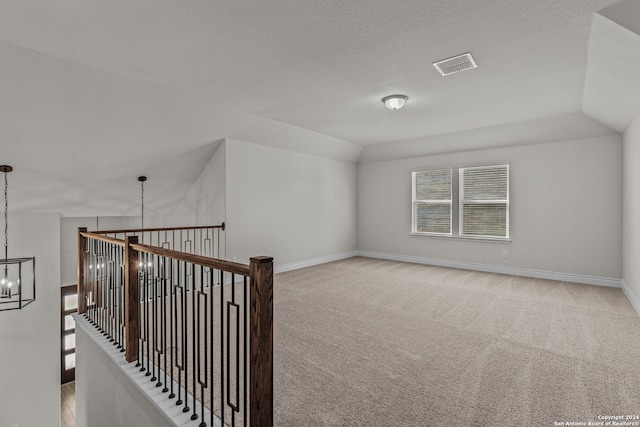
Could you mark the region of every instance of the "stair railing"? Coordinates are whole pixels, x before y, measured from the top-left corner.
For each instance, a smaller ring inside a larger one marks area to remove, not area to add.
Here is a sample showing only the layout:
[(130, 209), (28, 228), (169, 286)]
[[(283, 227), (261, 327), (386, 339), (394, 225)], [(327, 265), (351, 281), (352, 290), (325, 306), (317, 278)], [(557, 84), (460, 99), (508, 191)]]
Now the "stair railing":
[[(222, 226), (88, 232), (85, 227), (78, 230), (78, 290), (79, 312), (84, 315), (123, 352), (127, 362), (134, 363), (171, 399), (195, 420), (201, 419), (200, 427), (218, 425), (273, 426), (273, 260), (269, 257), (253, 257), (247, 265), (208, 256), (220, 252), (220, 233)], [(204, 420), (207, 406), (209, 420)], [(147, 244), (141, 242), (144, 235)]]

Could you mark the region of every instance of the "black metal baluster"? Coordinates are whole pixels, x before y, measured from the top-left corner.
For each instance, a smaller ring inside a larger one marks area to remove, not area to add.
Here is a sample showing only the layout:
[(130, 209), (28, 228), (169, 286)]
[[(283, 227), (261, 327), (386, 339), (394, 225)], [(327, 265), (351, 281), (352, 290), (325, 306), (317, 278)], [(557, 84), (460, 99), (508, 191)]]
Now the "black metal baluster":
[[(185, 413), (190, 411), (188, 404), (188, 384), (189, 380), (188, 375), (188, 340), (187, 338), (189, 333), (188, 320), (188, 297), (184, 297), (183, 318), (183, 342), (182, 344), (183, 352), (185, 388), (185, 405), (182, 411)], [(188, 267), (186, 262), (183, 270), (184, 274), (183, 281), (185, 287), (184, 291), (188, 291)]]
[(109, 243), (109, 257), (108, 261), (110, 290), (109, 320), (110, 338), (110, 342), (117, 346), (116, 323), (116, 309), (115, 311), (116, 303), (116, 277), (114, 269), (115, 267), (114, 261), (115, 251), (115, 245)]
[(104, 328), (104, 333), (108, 338), (110, 334), (110, 323), (109, 325), (110, 317), (109, 309), (110, 307), (110, 281), (108, 265), (108, 245), (105, 243), (103, 243), (103, 255), (101, 267), (104, 277), (103, 288), (104, 300), (103, 298)]
[(104, 271), (101, 267), (103, 263), (103, 241), (98, 241), (99, 249), (98, 260), (99, 282), (99, 325), (101, 331), (103, 335), (105, 335), (104, 326), (104, 300), (105, 302), (104, 293), (105, 288), (104, 279)]
[[(201, 265), (200, 270), (200, 289), (198, 297), (204, 297), (204, 305), (198, 300), (198, 322), (202, 321), (204, 330), (202, 337), (204, 342), (201, 349), (201, 338), (199, 333), (198, 336), (198, 380), (201, 390), (201, 412), (203, 421), (200, 423), (199, 427), (205, 427), (206, 425), (204, 414), (204, 390), (208, 385), (208, 358), (206, 353), (208, 346), (208, 306), (207, 295), (204, 291), (205, 271)], [(204, 365), (204, 382), (202, 379), (203, 376), (200, 368), (203, 363)], [(204, 318), (201, 314), (201, 307), (204, 307)], [(203, 348), (205, 353), (203, 358), (202, 355)], [(201, 329), (199, 324), (199, 331)]]
[(244, 355), (243, 368), (244, 381), (243, 394), (243, 426), (246, 427), (247, 423), (247, 400), (248, 378), (247, 368), (248, 362), (248, 356), (247, 333), (248, 327), (247, 323), (248, 315), (248, 308), (249, 304), (248, 297), (248, 285), (247, 276), (244, 276), (243, 279), (244, 296), (243, 319), (243, 351)]
[[(231, 414), (231, 425), (235, 426), (235, 415), (239, 410), (238, 406), (239, 402), (239, 320), (239, 307), (235, 302), (235, 274), (231, 273), (231, 301), (227, 301), (227, 361), (226, 365), (227, 375), (227, 405), (232, 409)], [(231, 347), (231, 307), (234, 307), (236, 311), (235, 356), (236, 385), (236, 394), (235, 405), (231, 401), (231, 359), (230, 355)]]
[(98, 283), (98, 274), (97, 267), (98, 263), (97, 258), (97, 244), (98, 242), (94, 240), (92, 249), (93, 253), (92, 260), (93, 261), (91, 266), (93, 271), (92, 272), (92, 287), (91, 299), (92, 305), (92, 321), (95, 327), (99, 329), (99, 324), (98, 320), (96, 307)]
[[(150, 381), (156, 381), (157, 379), (156, 373), (157, 369), (156, 357), (157, 349), (157, 284), (157, 276), (154, 271), (156, 268), (157, 263), (154, 265), (152, 260), (152, 265), (147, 266), (150, 271), (152, 276), (150, 280), (153, 285), (152, 296), (151, 294), (152, 302), (152, 352), (152, 377)], [(152, 240), (153, 236), (150, 232), (150, 239)], [(154, 257), (152, 254), (151, 258), (153, 261)], [(156, 384), (156, 387), (160, 385), (162, 384)]]
[(160, 305), (162, 301), (162, 295), (160, 290), (162, 285), (161, 268), (159, 261), (159, 256), (155, 255), (152, 257), (154, 264), (153, 263), (154, 275), (154, 291), (155, 293), (154, 298), (155, 310), (156, 312), (154, 316), (155, 327), (154, 338), (155, 343), (154, 348), (154, 356), (157, 357), (157, 364), (154, 364), (155, 368), (154, 367), (155, 376), (157, 380), (156, 387), (162, 387), (161, 374), (162, 338), (161, 336), (162, 328), (162, 311)]
[(99, 259), (98, 255), (99, 253), (98, 245), (99, 241), (95, 241), (94, 245), (95, 247), (95, 253), (94, 257), (95, 261), (94, 270), (94, 274), (95, 278), (94, 285), (95, 290), (92, 294), (93, 305), (94, 309), (94, 319), (95, 325), (100, 331), (100, 321), (99, 304), (98, 306), (99, 298), (99, 280), (100, 280), (98, 267)]
[(117, 292), (118, 279), (119, 275), (117, 269), (116, 271), (117, 266), (116, 262), (118, 246), (114, 245), (110, 245), (111, 249), (110, 254), (110, 273), (112, 277), (112, 303), (111, 314), (112, 336), (114, 344), (117, 348), (118, 344), (118, 328), (119, 326), (117, 322), (118, 318), (117, 319), (118, 314), (117, 309), (118, 309)]
[(100, 262), (101, 280), (101, 322), (102, 332), (104, 336), (108, 336), (107, 319), (108, 297), (108, 279), (106, 274), (105, 263), (105, 242), (100, 242), (101, 252)]
[(171, 372), (170, 376), (171, 380), (169, 398), (175, 398), (174, 387), (174, 347), (174, 343), (177, 343), (177, 339), (174, 340), (174, 332), (177, 328), (177, 310), (176, 303), (177, 299), (176, 294), (176, 289), (173, 272), (173, 267), (175, 260), (170, 260), (170, 275), (171, 281), (169, 285), (170, 293), (170, 316), (171, 314), (170, 325), (170, 365)]
[(215, 396), (214, 398), (215, 390), (214, 383), (215, 367), (214, 344), (214, 329), (213, 325), (214, 313), (214, 291), (213, 286), (215, 275), (214, 269), (210, 269), (210, 281), (209, 285), (210, 303), (210, 317), (211, 321), (210, 336), (210, 344), (209, 353), (211, 360), (210, 390), (210, 421), (211, 427), (214, 427), (215, 410)]
[(197, 359), (199, 359), (199, 355), (196, 354), (196, 347), (199, 351), (199, 342), (200, 337), (199, 330), (199, 321), (196, 329), (196, 313), (199, 318), (199, 297), (198, 300), (198, 307), (196, 310), (196, 287), (195, 264), (191, 264), (191, 276), (192, 284), (191, 288), (192, 298), (192, 359), (193, 365), (192, 369), (193, 373), (193, 412), (191, 416), (192, 421), (198, 418), (196, 401), (197, 391), (197, 376), (199, 373), (199, 363), (197, 363)]
[[(140, 258), (142, 261), (141, 269), (142, 273), (143, 291), (143, 299), (144, 322), (144, 337), (143, 348), (146, 343), (146, 352), (144, 349), (143, 352), (144, 356), (143, 361), (143, 369), (146, 361), (145, 376), (150, 376), (149, 368), (149, 364), (150, 360), (149, 355), (149, 303), (148, 305), (149, 297), (148, 276), (146, 268), (146, 262), (147, 254), (143, 253)], [(142, 234), (144, 235), (144, 231)]]
[(99, 261), (99, 243), (97, 240), (95, 243), (96, 248), (95, 257), (95, 261), (94, 270), (96, 279), (95, 282), (95, 292), (93, 293), (94, 311), (96, 326), (101, 331), (100, 313), (99, 309), (100, 289), (100, 282)]
[[(183, 285), (180, 281), (181, 275), (181, 269), (182, 261), (177, 261), (177, 274), (178, 284), (176, 288), (176, 293), (180, 288), (180, 324), (176, 323), (176, 365), (178, 368), (178, 398), (175, 405), (180, 405), (184, 402), (181, 400), (182, 380), (182, 372), (184, 369), (184, 346), (183, 344), (185, 331), (184, 330), (184, 317), (183, 313), (184, 303), (184, 290)], [(180, 345), (180, 354), (177, 353)], [(178, 340), (178, 332), (180, 336), (180, 340)], [(176, 299), (177, 301), (177, 294)]]
[(101, 308), (102, 288), (101, 282), (102, 278), (100, 268), (100, 250), (101, 242), (96, 240), (96, 263), (95, 267), (96, 275), (96, 303), (95, 301), (96, 309), (96, 318), (97, 326), (101, 333), (103, 332), (102, 327), (102, 312)]
[(105, 290), (104, 281), (104, 273), (101, 265), (103, 261), (102, 256), (102, 250), (103, 242), (99, 241), (98, 243), (99, 251), (98, 249), (97, 267), (99, 274), (99, 285), (98, 289), (99, 295), (98, 302), (98, 322), (101, 333), (104, 335), (104, 288)]
[(167, 309), (166, 302), (168, 282), (167, 276), (167, 272), (166, 257), (162, 257), (162, 275), (163, 279), (162, 284), (162, 305), (163, 309), (162, 322), (162, 332), (161, 330), (162, 346), (163, 362), (164, 370), (164, 384), (165, 386), (161, 392), (165, 393), (169, 391), (167, 385), (167, 341), (166, 337), (167, 329)]
[(111, 336), (114, 346), (118, 347), (118, 336), (117, 313), (117, 280), (118, 276), (116, 273), (116, 265), (115, 263), (117, 251), (117, 246), (110, 243), (110, 253), (109, 260), (111, 280), (112, 285), (111, 292), (111, 297), (112, 301), (111, 306), (111, 329), (112, 333)]
[(220, 382), (221, 396), (220, 404), (221, 412), (221, 417), (222, 425), (226, 424), (225, 423), (225, 415), (226, 409), (224, 405), (225, 399), (224, 388), (224, 377), (225, 373), (224, 364), (224, 285), (224, 276), (221, 270), (220, 299), (220, 367), (220, 374), (221, 378)]

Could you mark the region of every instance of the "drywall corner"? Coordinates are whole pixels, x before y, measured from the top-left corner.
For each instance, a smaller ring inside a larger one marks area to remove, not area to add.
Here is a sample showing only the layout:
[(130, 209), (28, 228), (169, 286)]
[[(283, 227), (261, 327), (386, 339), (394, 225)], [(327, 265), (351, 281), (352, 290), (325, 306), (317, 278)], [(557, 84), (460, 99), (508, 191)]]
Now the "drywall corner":
[(623, 218), (622, 222), (623, 228), (622, 250), (623, 258), (623, 269), (622, 278), (627, 287), (626, 291), (634, 296), (636, 301), (640, 300), (640, 264), (638, 260), (640, 256), (640, 115), (638, 115), (623, 135), (623, 206), (622, 210)]

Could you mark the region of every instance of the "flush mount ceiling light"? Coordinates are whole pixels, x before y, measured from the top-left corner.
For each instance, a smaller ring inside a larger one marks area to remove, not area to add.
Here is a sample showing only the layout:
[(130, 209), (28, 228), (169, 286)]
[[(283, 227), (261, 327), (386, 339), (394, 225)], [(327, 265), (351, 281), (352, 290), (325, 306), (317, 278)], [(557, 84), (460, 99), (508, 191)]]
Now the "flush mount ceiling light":
[(403, 107), (408, 98), (407, 96), (398, 94), (396, 95), (390, 95), (383, 98), (382, 97), (382, 101), (389, 110), (395, 110), (399, 109)]
[(470, 53), (464, 53), (466, 54), (459, 55), (449, 58), (435, 62), (433, 64), (437, 71), (443, 76), (445, 76), (478, 67), (474, 59)]

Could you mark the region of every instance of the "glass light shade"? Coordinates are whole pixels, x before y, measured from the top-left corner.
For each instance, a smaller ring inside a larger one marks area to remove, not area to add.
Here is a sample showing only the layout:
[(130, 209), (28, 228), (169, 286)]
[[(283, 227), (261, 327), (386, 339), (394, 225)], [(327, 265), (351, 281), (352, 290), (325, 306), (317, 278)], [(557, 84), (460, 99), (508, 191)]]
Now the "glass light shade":
[(383, 98), (382, 101), (388, 109), (395, 110), (399, 109), (403, 107), (408, 97), (404, 95), (391, 95)]

